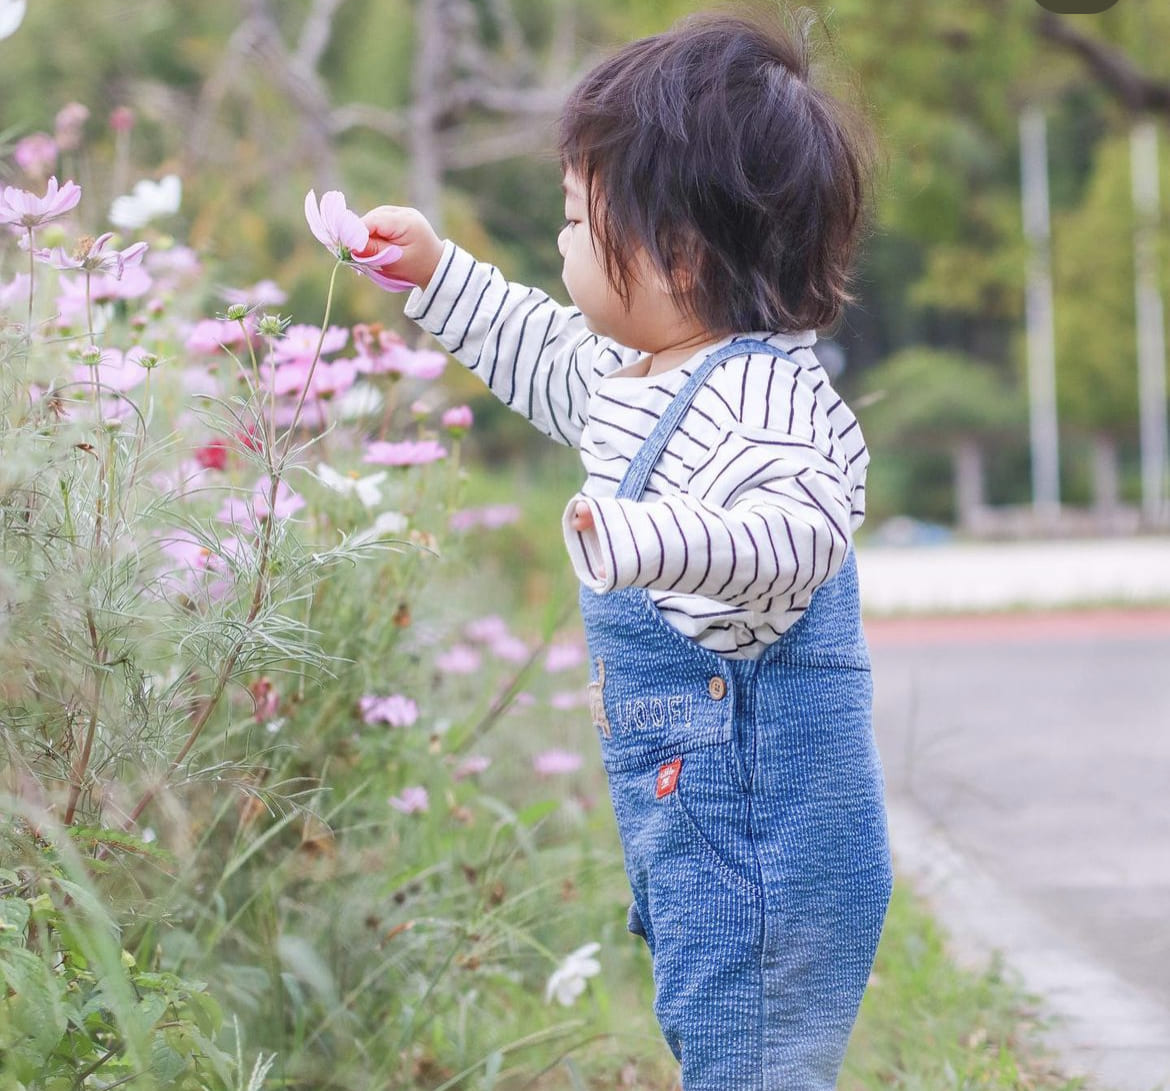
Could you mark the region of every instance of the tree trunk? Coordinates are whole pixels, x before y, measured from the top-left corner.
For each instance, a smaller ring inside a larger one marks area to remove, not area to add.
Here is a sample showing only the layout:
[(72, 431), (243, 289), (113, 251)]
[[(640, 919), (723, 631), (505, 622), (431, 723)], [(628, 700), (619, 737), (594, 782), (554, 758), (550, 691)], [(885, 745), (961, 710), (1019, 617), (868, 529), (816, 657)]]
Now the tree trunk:
[(1092, 466), (1093, 500), (1094, 508), (1099, 515), (1106, 516), (1116, 512), (1120, 504), (1120, 478), (1119, 459), (1116, 441), (1108, 434), (1096, 433), (1092, 440)]
[(979, 530), (985, 510), (984, 468), (981, 449), (975, 439), (963, 438), (956, 446), (953, 451), (955, 502), (957, 521), (960, 530), (972, 532)]
[(443, 0), (417, 0), (415, 8), (416, 18), (416, 45), (413, 78), (413, 102), (410, 109), (409, 138), (410, 172), (410, 199), (412, 204), (424, 214), (438, 233), (443, 234), (439, 197), (442, 181), (442, 167), (439, 144), (438, 123), (442, 99), (440, 85), (444, 70), (444, 49)]

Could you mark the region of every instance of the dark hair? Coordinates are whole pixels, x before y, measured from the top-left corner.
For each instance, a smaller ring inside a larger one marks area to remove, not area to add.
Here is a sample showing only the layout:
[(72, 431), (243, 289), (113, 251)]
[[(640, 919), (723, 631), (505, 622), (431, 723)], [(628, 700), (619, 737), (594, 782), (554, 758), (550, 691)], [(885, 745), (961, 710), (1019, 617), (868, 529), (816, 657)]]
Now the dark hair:
[(848, 292), (851, 260), (865, 219), (872, 142), (864, 122), (835, 99), (810, 85), (806, 30), (790, 34), (754, 13), (709, 13), (686, 18), (666, 32), (630, 44), (596, 66), (573, 90), (563, 111), (560, 130), (560, 163), (582, 179), (591, 226), (603, 251), (606, 276), (627, 305), (639, 248), (666, 277), (675, 304), (716, 333), (755, 330), (788, 332), (832, 326), (852, 297)]

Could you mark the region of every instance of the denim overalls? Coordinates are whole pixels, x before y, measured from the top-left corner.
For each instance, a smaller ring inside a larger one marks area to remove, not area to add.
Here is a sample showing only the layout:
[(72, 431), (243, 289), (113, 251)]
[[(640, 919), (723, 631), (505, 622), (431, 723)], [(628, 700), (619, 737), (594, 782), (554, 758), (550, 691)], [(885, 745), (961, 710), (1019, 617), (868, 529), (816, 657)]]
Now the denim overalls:
[[(683, 1091), (832, 1091), (875, 953), (892, 885), (880, 766), (871, 729), (871, 679), (860, 619), (855, 561), (851, 550), (839, 573), (815, 592), (805, 615), (756, 660), (727, 660), (684, 636), (664, 620), (643, 588), (626, 588), (599, 595), (583, 585), (580, 598), (591, 660), (591, 712), (598, 731), (633, 896), (628, 926), (650, 946), (656, 991), (655, 1011), (668, 1044), (681, 1063)], [(638, 500), (668, 439), (708, 375), (728, 357), (748, 352), (786, 353), (763, 342), (742, 339), (710, 354), (689, 378), (628, 467), (616, 496)]]

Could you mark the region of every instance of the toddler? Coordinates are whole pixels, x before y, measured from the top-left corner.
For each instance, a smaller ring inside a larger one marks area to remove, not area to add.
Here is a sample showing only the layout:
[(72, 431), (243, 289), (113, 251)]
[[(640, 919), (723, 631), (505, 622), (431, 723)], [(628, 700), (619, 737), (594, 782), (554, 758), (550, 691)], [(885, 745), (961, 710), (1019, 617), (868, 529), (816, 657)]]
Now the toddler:
[(683, 1091), (831, 1091), (870, 971), (891, 887), (881, 775), (872, 735), (869, 661), (861, 628), (852, 534), (863, 518), (867, 456), (859, 427), (814, 356), (815, 330), (833, 324), (847, 299), (847, 274), (864, 212), (867, 147), (834, 100), (810, 86), (804, 42), (747, 17), (712, 13), (626, 47), (588, 73), (565, 104), (560, 139), (566, 221), (558, 240), (571, 307), (509, 280), (435, 232), (414, 209), (382, 205), (364, 217), (374, 239), (404, 249), (386, 272), (415, 284), (404, 311), (546, 435), (580, 449), (588, 480), (566, 507), (563, 532), (577, 574), (591, 662), (591, 704), (633, 893), (628, 926), (651, 950), (658, 1022), (681, 1067)]

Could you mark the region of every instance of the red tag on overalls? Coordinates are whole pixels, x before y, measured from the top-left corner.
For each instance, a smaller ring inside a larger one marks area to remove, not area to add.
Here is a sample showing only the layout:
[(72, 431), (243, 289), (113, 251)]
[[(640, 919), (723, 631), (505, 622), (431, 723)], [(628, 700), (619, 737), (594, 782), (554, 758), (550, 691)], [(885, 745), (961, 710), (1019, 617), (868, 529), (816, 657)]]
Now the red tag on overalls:
[(682, 759), (678, 758), (660, 767), (657, 777), (656, 798), (660, 799), (674, 792), (677, 786), (678, 777), (681, 769)]

